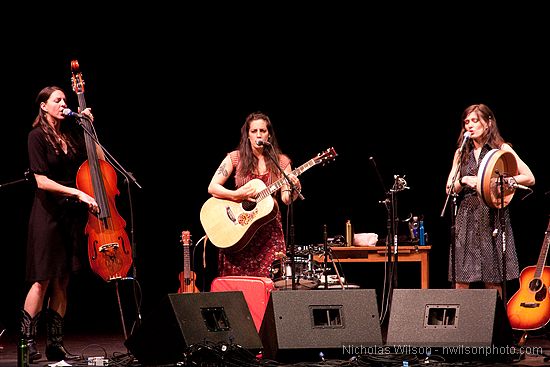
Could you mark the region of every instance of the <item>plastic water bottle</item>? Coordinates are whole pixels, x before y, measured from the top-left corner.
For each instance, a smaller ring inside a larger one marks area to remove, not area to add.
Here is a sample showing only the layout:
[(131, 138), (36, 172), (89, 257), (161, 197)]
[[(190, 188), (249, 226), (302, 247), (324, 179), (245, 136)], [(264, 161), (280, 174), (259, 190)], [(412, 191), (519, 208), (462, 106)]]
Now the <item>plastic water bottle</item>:
[(411, 239), (411, 241), (415, 242), (419, 240), (419, 235), (418, 231), (419, 229), (418, 216), (413, 216), (410, 222), (409, 223)]
[(29, 359), (29, 349), (27, 341), (25, 338), (21, 338), (18, 344), (17, 349), (18, 354), (17, 355), (17, 366), (20, 367), (29, 367), (30, 362)]
[(425, 235), (424, 222), (422, 219), (419, 223), (419, 245), (423, 245), (422, 246), (426, 244), (425, 239)]
[(346, 246), (351, 247), (349, 246), (353, 246), (353, 232), (352, 225), (350, 220), (348, 220), (347, 219), (345, 228), (346, 232)]

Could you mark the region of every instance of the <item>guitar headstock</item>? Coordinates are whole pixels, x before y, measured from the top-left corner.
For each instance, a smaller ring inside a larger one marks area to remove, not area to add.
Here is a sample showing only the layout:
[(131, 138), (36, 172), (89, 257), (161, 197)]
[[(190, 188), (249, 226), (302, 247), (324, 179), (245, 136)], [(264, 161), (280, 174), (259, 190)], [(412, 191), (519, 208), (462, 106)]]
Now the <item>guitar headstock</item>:
[(84, 81), (82, 75), (82, 74), (79, 69), (79, 64), (77, 60), (72, 60), (71, 63), (71, 71), (72, 75), (71, 78), (72, 88), (74, 92), (78, 94), (80, 93), (84, 93)]
[(332, 147), (331, 147), (320, 153), (314, 158), (316, 164), (322, 163), (323, 164), (327, 163), (334, 160), (337, 155), (336, 150)]
[(183, 230), (181, 234), (181, 243), (184, 245), (190, 245), (190, 240), (191, 234), (190, 236), (190, 231)]

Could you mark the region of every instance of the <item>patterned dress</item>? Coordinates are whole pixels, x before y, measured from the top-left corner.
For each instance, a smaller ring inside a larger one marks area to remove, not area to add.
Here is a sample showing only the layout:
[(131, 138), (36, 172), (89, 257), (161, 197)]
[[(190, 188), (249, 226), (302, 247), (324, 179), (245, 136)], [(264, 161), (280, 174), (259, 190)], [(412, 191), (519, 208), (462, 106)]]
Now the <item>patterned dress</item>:
[[(220, 250), (219, 255), (219, 276), (231, 276), (229, 275), (268, 277), (270, 276), (270, 268), (274, 261), (278, 258), (277, 253), (286, 254), (286, 249), (280, 211), (278, 211), (276, 217), (259, 228), (250, 241), (242, 250), (232, 253), (228, 251)], [(235, 182), (235, 187), (240, 187), (252, 179), (256, 178), (260, 179), (267, 185), (272, 183), (268, 173), (263, 175), (254, 175), (247, 178), (241, 182)], [(235, 173), (239, 161), (239, 156), (237, 151), (232, 151), (230, 155)], [(279, 164), (283, 170), (290, 164), (290, 160), (284, 155), (280, 157)]]
[[(519, 268), (514, 239), (508, 207), (501, 210), (488, 207), (482, 200), (475, 189), (465, 186), (461, 193), (460, 201), (455, 224), (455, 260), (455, 282), (465, 283), (478, 282), (499, 283), (503, 282), (503, 238), (500, 228), (499, 214), (504, 215), (505, 222), (504, 227), (505, 232), (506, 256), (505, 270), (507, 280), (519, 278)], [(491, 149), (487, 144), (482, 148), (479, 158), (479, 162), (476, 161), (473, 150), (470, 151), (468, 158), (461, 168), (461, 176), (477, 176), (480, 164), (485, 156)], [(449, 281), (453, 281), (452, 276), (453, 252), (451, 247), (449, 259)], [(494, 236), (495, 228), (498, 232)]]

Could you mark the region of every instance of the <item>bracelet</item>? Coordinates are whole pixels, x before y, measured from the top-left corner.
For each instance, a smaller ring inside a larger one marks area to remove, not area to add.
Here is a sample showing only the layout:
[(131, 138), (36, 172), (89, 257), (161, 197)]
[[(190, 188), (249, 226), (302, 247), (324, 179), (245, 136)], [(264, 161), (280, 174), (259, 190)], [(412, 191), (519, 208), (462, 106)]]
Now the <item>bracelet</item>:
[(465, 184), (462, 180), (463, 177), (462, 176), (459, 180), (459, 182), (460, 186), (464, 187), (465, 186), (468, 184)]

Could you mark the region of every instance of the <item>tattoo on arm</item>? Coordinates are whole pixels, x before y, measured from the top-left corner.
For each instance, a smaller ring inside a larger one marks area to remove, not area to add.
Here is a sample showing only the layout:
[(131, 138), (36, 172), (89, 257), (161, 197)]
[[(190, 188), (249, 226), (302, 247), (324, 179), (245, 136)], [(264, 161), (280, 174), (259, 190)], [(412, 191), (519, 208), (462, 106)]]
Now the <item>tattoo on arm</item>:
[(222, 175), (226, 177), (228, 176), (228, 173), (226, 169), (225, 170), (225, 165), (226, 164), (222, 163), (217, 170), (217, 174)]

